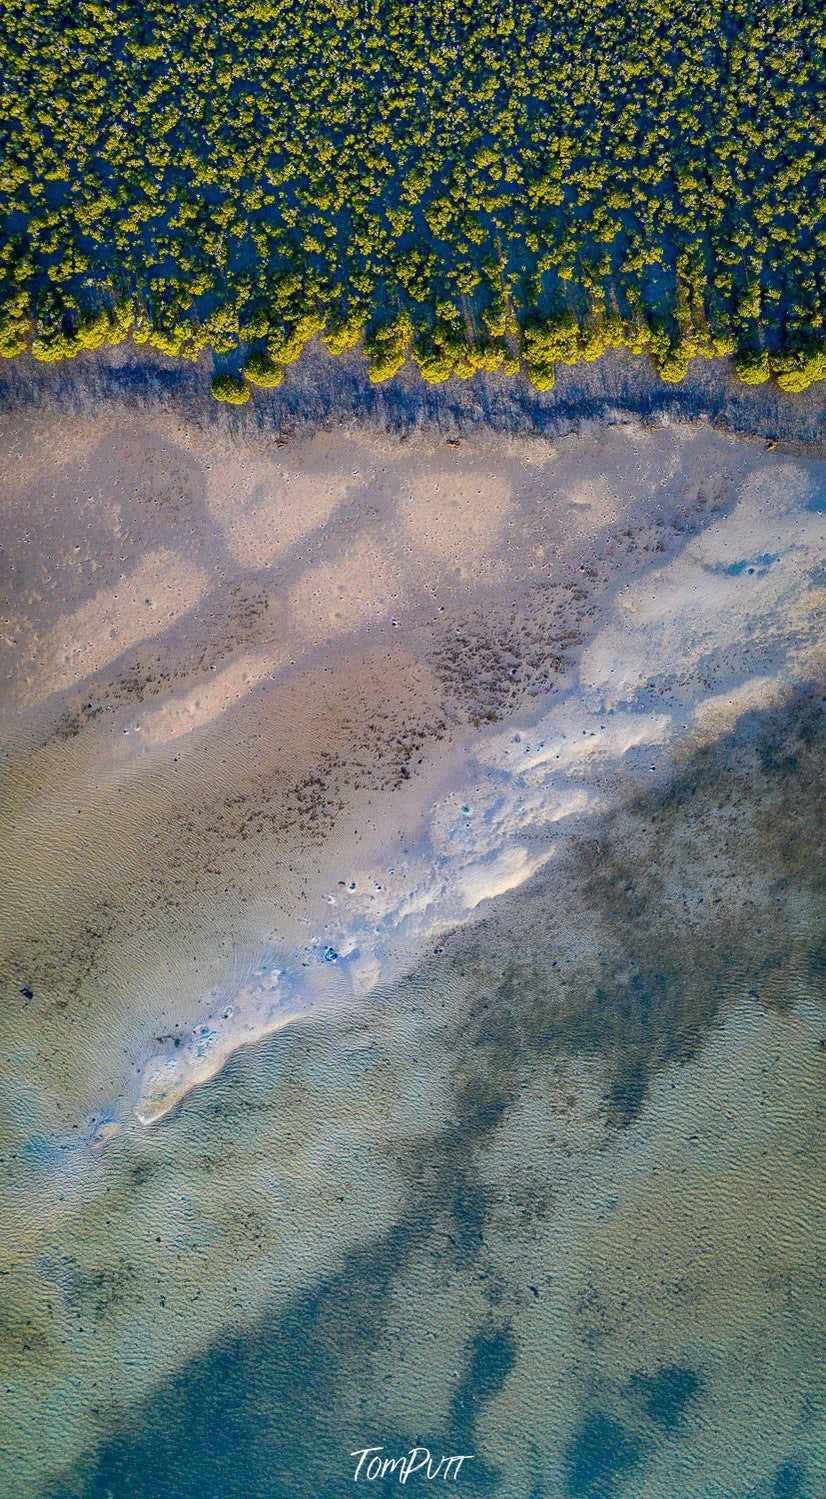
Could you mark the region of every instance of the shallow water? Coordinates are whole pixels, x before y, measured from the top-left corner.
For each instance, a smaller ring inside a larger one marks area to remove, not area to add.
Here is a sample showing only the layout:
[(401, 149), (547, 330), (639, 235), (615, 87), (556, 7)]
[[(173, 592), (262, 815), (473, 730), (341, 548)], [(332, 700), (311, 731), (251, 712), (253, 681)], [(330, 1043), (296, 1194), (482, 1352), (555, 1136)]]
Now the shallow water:
[[(466, 504), (445, 452), (391, 503), (409, 525), (406, 555), (388, 560), (384, 613), (343, 597), (301, 537), (260, 612), (217, 616), (209, 584), (213, 521), (255, 577), (283, 543), (250, 474), (235, 532), (215, 497), (182, 549), (192, 597), (142, 642), (142, 697), (108, 637), (93, 547), (82, 527), (66, 547), (64, 585), (75, 545), (84, 550), (66, 636), (66, 603), (25, 555), (21, 637), (34, 620), (40, 633), (9, 689), (6, 941), (0, 1472), (13, 1499), (337, 1498), (351, 1489), (359, 1448), (470, 1455), (452, 1488), (483, 1499), (824, 1499), (826, 1438), (818, 1365), (822, 1336), (822, 890), (818, 884), (822, 702), (812, 682), (815, 466), (712, 446), (702, 487), (679, 436), (663, 464), (643, 445), (646, 464), (680, 504), (635, 517), (639, 551), (616, 549), (628, 520), (606, 506), (608, 459), (571, 460), (579, 506), (604, 507), (572, 559), (582, 597), (565, 608), (580, 634), (557, 673), (545, 583), (521, 595), (518, 624), (502, 603), (551, 520), (502, 474), (482, 501), (475, 474)], [(200, 1015), (207, 1026), (253, 985), (260, 1019), (261, 956), (291, 949), (295, 986), (317, 985), (303, 1019), (244, 1048), (148, 1129), (134, 1109), (147, 1056), (172, 1057)], [(404, 678), (388, 645), (423, 553), (432, 614), (442, 597), (465, 654), (448, 653), (442, 622), (406, 621)], [(217, 652), (224, 667), (266, 647), (267, 676), (201, 705), (212, 657), (192, 666), (193, 640)], [(275, 679), (274, 612), (289, 592), (283, 633), (319, 632), (299, 681)], [(117, 489), (99, 497), (127, 554), (140, 536), (127, 453)], [(382, 531), (379, 485), (335, 521), (357, 528), (351, 555)], [(455, 542), (426, 532), (432, 487), (448, 485)], [(159, 737), (137, 753), (122, 731), (153, 711)], [(319, 745), (341, 754), (344, 770), (317, 786)], [(529, 683), (499, 685), (534, 641)], [(150, 651), (163, 651), (163, 686), (146, 686)], [(515, 552), (511, 575), (493, 577), (506, 533)], [(363, 609), (382, 642), (365, 667)], [(89, 639), (96, 655), (55, 684)], [(301, 501), (335, 477), (319, 466)], [(162, 576), (177, 601), (179, 559)], [(393, 1471), (371, 1489), (396, 1491)]]
[[(51, 1457), (35, 1491), (50, 1495), (336, 1495), (352, 1483), (351, 1452), (369, 1446), (474, 1453), (459, 1482), (468, 1495), (820, 1496), (826, 1476), (819, 1371), (823, 1208), (818, 1105), (824, 1029), (817, 1009), (818, 931), (811, 884), (816, 820), (806, 793), (817, 754), (815, 706), (807, 699), (768, 721), (755, 722), (689, 765), (666, 791), (618, 810), (568, 866), (512, 895), (483, 930), (456, 935), (427, 967), (378, 997), (360, 1024), (315, 1023), (241, 1055), (157, 1130), (115, 1141), (93, 1184), (46, 1160), (17, 1164), (28, 1208), (26, 1241), (16, 1244), (16, 1323), (7, 1342), (7, 1419), (20, 1445), (5, 1452), (14, 1492), (28, 1492), (21, 1459)], [(765, 899), (715, 904), (719, 892), (751, 861), (762, 858)], [(729, 815), (730, 834), (711, 859), (703, 829)], [(674, 901), (689, 890), (708, 910), (674, 919)], [(665, 876), (651, 880), (662, 844), (677, 852)], [(61, 1474), (62, 1442), (80, 1452)], [(669, 943), (658, 928), (657, 910), (668, 910)]]

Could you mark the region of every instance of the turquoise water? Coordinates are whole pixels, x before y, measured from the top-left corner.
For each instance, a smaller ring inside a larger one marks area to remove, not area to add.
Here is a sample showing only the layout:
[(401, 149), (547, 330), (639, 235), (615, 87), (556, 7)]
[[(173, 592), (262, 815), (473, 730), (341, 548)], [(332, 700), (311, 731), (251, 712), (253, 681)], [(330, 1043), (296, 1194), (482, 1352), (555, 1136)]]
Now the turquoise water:
[[(818, 1088), (824, 1060), (817, 871), (820, 701), (805, 692), (772, 714), (746, 714), (734, 731), (680, 763), (669, 780), (585, 827), (563, 860), (489, 905), (485, 921), (444, 938), (427, 962), (355, 1014), (311, 1022), (240, 1054), (156, 1129), (124, 1131), (96, 1156), (41, 1128), (22, 1141), (37, 1100), (11, 1096), (5, 1171), (3, 1493), (47, 1499), (335, 1499), (352, 1491), (358, 1452), (469, 1454), (451, 1488), (476, 1499), (821, 1499), (826, 1491), (826, 1426), (821, 1401), (823, 1180)], [(394, 1470), (362, 1486), (390, 1494), (400, 1486)], [(404, 1487), (428, 1489), (421, 1470)]]

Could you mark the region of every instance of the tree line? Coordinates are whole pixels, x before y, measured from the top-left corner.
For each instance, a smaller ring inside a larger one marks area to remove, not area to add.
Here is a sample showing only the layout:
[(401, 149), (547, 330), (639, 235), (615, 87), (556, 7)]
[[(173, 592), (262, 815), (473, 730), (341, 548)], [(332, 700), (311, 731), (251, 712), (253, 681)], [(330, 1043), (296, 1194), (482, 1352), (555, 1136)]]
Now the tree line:
[(242, 403), (255, 387), (274, 387), (311, 338), (319, 336), (333, 353), (362, 346), (372, 380), (386, 380), (411, 358), (426, 381), (523, 368), (538, 390), (552, 388), (556, 367), (622, 347), (648, 356), (664, 380), (679, 381), (693, 356), (730, 355), (739, 378), (797, 391), (825, 377), (823, 66), (826, 12), (813, 0), (493, 0), (220, 0), (111, 0), (0, 0), (4, 17), (0, 47), (2, 166), (0, 170), (0, 353), (54, 361), (128, 338), (178, 358), (215, 355), (214, 395)]

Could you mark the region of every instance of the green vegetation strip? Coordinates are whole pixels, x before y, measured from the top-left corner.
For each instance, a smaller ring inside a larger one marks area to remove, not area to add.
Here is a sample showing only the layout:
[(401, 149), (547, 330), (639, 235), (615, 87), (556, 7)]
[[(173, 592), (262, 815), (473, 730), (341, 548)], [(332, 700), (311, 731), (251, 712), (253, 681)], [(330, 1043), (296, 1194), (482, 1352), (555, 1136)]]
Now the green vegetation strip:
[(170, 355), (195, 358), (206, 348), (220, 357), (215, 397), (240, 404), (254, 387), (272, 387), (316, 334), (334, 354), (363, 343), (372, 380), (389, 379), (411, 356), (426, 381), (523, 366), (537, 389), (551, 388), (556, 364), (595, 359), (608, 347), (648, 354), (664, 380), (681, 380), (690, 357), (732, 353), (739, 378), (797, 391), (826, 376), (823, 173), (826, 114), (822, 108), (826, 12), (817, 0), (364, 0), (0, 0), (2, 123), (0, 290), (0, 353), (55, 360), (130, 337)]

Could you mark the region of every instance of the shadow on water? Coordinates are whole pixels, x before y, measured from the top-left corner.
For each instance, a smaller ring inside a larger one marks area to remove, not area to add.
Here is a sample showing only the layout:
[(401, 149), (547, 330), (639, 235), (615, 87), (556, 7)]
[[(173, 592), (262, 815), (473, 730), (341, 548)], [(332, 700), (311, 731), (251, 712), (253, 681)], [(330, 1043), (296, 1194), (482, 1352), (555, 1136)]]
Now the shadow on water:
[(572, 1441), (566, 1454), (566, 1490), (571, 1499), (609, 1499), (616, 1491), (617, 1482), (636, 1467), (640, 1456), (640, 1444), (629, 1436), (618, 1421), (600, 1412), (591, 1412), (586, 1415), (581, 1428)]
[(632, 1379), (632, 1389), (640, 1393), (647, 1413), (656, 1424), (665, 1430), (676, 1430), (683, 1424), (687, 1408), (702, 1391), (702, 1378), (693, 1369), (676, 1366), (666, 1366), (652, 1374), (638, 1373)]
[[(610, 1499), (622, 1486), (622, 1480), (636, 1469), (644, 1455), (645, 1445), (610, 1414), (589, 1410), (565, 1453), (566, 1493), (573, 1499)], [(669, 1365), (651, 1374), (639, 1371), (632, 1378), (628, 1392), (632, 1405), (634, 1396), (641, 1396), (645, 1413), (656, 1426), (666, 1431), (675, 1431), (683, 1424), (688, 1405), (702, 1392), (702, 1378), (695, 1370)]]
[[(804, 693), (772, 716), (750, 715), (725, 739), (696, 752), (667, 787), (636, 798), (580, 842), (564, 872), (569, 901), (563, 910), (558, 878), (541, 875), (473, 932), (454, 933), (430, 960), (429, 985), (434, 992), (460, 974), (466, 1010), (450, 1029), (452, 1113), (435, 1137), (410, 1137), (400, 1157), (403, 1195), (396, 1226), (352, 1254), (287, 1310), (264, 1314), (250, 1332), (222, 1337), (164, 1381), (100, 1445), (47, 1492), (50, 1499), (339, 1499), (353, 1481), (352, 1451), (375, 1444), (394, 1456), (422, 1443), (440, 1453), (474, 1452), (480, 1418), (508, 1389), (518, 1347), (495, 1278), (480, 1274), (491, 1224), (492, 1190), (483, 1170), (487, 1147), (535, 1071), (583, 1058), (602, 1075), (606, 1137), (620, 1140), (632, 1129), (658, 1071), (696, 1055), (728, 999), (752, 997), (781, 1010), (809, 986), (816, 961), (808, 925), (795, 927), (794, 911), (809, 893), (819, 827), (814, 797), (820, 703)], [(713, 1375), (676, 1359), (638, 1371), (611, 1392), (593, 1384), (558, 1455), (567, 1499), (632, 1499), (636, 1478), (661, 1443), (681, 1433), (704, 1403)], [(416, 1257), (426, 1257), (437, 1277), (446, 1265), (481, 1290), (475, 1314), (468, 1313), (452, 1388), (438, 1420), (424, 1388), (408, 1392), (423, 1428), (389, 1429), (382, 1390), (399, 1321), (394, 1302)], [(779, 1450), (755, 1499), (811, 1499), (806, 1462)], [(480, 1458), (458, 1486), (467, 1499), (506, 1491), (502, 1470)], [(260, 1048), (256, 1070), (241, 1057), (230, 1070), (233, 1091), (263, 1086)], [(534, 1499), (563, 1499), (532, 1475), (523, 1488)], [(187, 1106), (210, 1116), (209, 1088)], [(390, 1476), (373, 1489), (395, 1491)], [(227, 1127), (213, 1110), (213, 1128)]]
[[(338, 1427), (336, 1412), (337, 1385), (343, 1374), (357, 1379), (372, 1337), (380, 1333), (382, 1307), (390, 1283), (403, 1261), (403, 1235), (393, 1235), (368, 1254), (354, 1256), (332, 1280), (297, 1302), (284, 1318), (265, 1319), (252, 1336), (227, 1339), (188, 1363), (180, 1375), (162, 1386), (134, 1424), (112, 1435), (86, 1469), (49, 1492), (49, 1499), (81, 1495), (102, 1499), (129, 1494), (142, 1499), (203, 1499), (213, 1496), (248, 1499), (332, 1499), (353, 1476), (349, 1453), (354, 1444)], [(414, 1434), (394, 1442), (385, 1429), (374, 1441), (400, 1452), (413, 1445)], [(354, 1434), (358, 1447), (373, 1445), (369, 1428)]]

